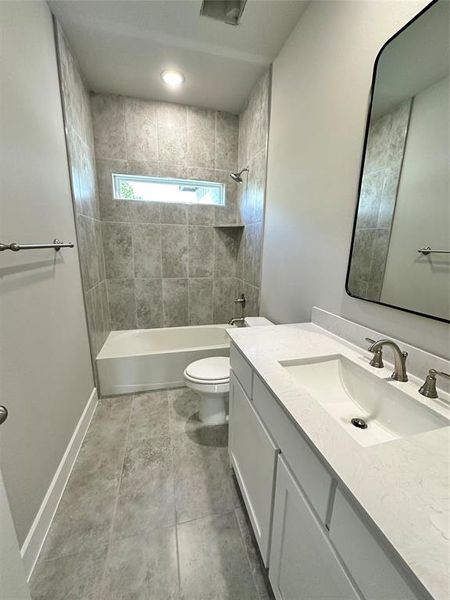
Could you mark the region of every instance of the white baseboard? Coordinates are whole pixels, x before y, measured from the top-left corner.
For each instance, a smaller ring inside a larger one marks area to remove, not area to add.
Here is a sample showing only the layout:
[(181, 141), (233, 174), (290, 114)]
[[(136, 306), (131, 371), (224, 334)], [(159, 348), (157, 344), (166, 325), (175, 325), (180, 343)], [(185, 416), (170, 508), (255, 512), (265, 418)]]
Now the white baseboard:
[(21, 549), (21, 554), (27, 578), (30, 578), (61, 498), (87, 431), (98, 401), (96, 388), (94, 388), (76, 427), (37, 514)]

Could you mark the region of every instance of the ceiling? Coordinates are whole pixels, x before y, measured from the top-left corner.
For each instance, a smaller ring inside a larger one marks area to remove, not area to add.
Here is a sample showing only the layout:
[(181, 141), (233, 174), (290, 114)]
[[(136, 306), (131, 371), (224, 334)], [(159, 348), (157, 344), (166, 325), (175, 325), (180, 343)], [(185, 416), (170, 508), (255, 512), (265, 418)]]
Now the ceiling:
[(410, 98), (449, 75), (450, 60), (449, 53), (449, 3), (443, 0), (434, 5), (390, 42), (382, 52), (378, 65), (374, 98), (371, 117), (377, 118), (393, 109), (406, 99)]
[[(206, 17), (200, 17), (201, 0), (87, 0), (52, 0), (47, 3), (61, 24), (91, 90), (206, 107), (238, 113), (242, 109), (255, 82), (273, 61), (308, 4), (307, 0), (248, 0), (239, 27), (230, 26)], [(160, 79), (161, 71), (170, 68), (180, 70), (187, 79), (179, 90), (170, 90)]]

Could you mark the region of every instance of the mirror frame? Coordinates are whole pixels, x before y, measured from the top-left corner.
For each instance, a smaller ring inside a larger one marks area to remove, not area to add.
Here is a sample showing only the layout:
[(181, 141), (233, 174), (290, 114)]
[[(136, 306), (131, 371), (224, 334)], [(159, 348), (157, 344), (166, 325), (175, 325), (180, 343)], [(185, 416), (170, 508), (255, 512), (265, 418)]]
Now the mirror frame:
[(383, 302), (362, 297), (352, 293), (349, 289), (349, 281), (351, 265), (355, 239), (356, 228), (361, 197), (361, 192), (369, 133), (377, 72), (379, 61), (383, 52), (388, 45), (413, 23), (439, 1), (433, 0), (383, 44), (376, 57), (374, 64), (370, 89), (369, 92), (369, 103), (365, 131), (359, 180), (357, 200), (353, 225), (345, 285), (345, 291), (350, 297), (386, 307), (392, 308), (420, 316), (432, 319), (450, 324), (450, 320), (437, 316), (424, 313), (407, 308)]

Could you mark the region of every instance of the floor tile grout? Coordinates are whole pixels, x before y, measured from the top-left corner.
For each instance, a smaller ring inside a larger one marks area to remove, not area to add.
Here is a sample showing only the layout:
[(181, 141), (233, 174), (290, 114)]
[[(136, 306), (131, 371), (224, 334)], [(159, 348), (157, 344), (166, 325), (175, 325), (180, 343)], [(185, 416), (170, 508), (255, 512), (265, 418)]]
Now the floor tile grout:
[(107, 550), (103, 568), (103, 571), (99, 587), (99, 600), (103, 597), (103, 591), (105, 584), (106, 573), (108, 565), (108, 560), (110, 555), (111, 545), (113, 534), (115, 520), (120, 493), (120, 490), (122, 479), (125, 459), (128, 446), (129, 431), (130, 427), (132, 411), (133, 411), (134, 393), (131, 397), (131, 403), (125, 437), (122, 459), (122, 464), (116, 490), (116, 495), (114, 508), (112, 516), (107, 546)]
[(174, 453), (174, 448), (173, 439), (174, 433), (171, 426), (172, 420), (172, 402), (169, 398), (167, 392), (166, 395), (168, 406), (168, 426), (170, 442), (171, 460), (172, 481), (174, 517), (174, 526), (176, 550), (177, 575), (178, 581), (178, 590), (181, 597), (181, 580), (180, 557), (180, 553), (178, 533), (177, 515), (176, 498), (176, 481), (175, 476)]
[[(239, 532), (240, 536), (241, 543), (243, 547), (252, 578), (255, 588), (257, 596), (260, 597), (258, 586), (255, 578), (255, 574), (251, 560), (249, 554), (245, 540), (244, 533), (241, 528), (237, 518), (236, 512), (240, 508), (234, 508), (233, 512)], [(258, 560), (260, 557), (258, 554)]]

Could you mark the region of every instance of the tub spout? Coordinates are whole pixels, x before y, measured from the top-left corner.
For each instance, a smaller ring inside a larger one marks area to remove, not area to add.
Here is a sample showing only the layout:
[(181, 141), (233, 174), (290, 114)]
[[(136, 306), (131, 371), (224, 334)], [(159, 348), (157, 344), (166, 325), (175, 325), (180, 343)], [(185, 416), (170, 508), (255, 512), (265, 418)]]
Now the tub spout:
[(227, 323), (232, 326), (234, 326), (235, 325), (239, 327), (244, 327), (245, 325), (245, 318), (243, 317), (239, 317), (241, 318), (233, 318)]

